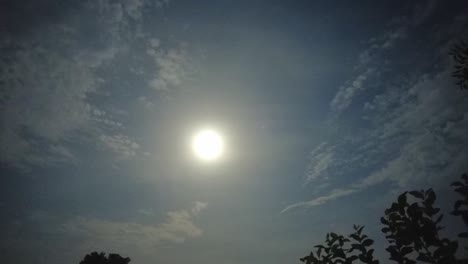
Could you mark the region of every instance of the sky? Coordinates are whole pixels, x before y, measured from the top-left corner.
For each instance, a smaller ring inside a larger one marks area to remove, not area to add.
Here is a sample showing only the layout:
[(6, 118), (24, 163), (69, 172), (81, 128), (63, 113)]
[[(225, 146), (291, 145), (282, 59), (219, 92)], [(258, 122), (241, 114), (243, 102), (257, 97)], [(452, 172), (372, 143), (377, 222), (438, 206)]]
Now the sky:
[[(450, 211), (454, 197), (449, 184), (468, 169), (468, 92), (459, 89), (451, 75), (453, 64), (448, 52), (467, 33), (468, 9), (464, 1), (230, 1), (147, 0), (45, 1), (2, 1), (0, 5), (0, 172), (0, 251), (5, 263), (77, 263), (90, 251), (115, 252), (132, 259), (132, 263), (216, 263), (231, 264), (264, 263), (298, 263), (328, 232), (351, 233), (353, 224), (361, 224), (376, 243), (376, 254), (383, 260), (386, 254), (380, 219), (385, 209), (402, 191), (433, 187), (438, 194), (438, 204), (446, 212)], [(206, 126), (216, 129), (224, 139), (224, 153), (218, 160), (208, 163), (197, 159), (191, 149), (190, 141), (195, 132)], [(460, 223), (446, 216), (448, 235), (459, 229)]]

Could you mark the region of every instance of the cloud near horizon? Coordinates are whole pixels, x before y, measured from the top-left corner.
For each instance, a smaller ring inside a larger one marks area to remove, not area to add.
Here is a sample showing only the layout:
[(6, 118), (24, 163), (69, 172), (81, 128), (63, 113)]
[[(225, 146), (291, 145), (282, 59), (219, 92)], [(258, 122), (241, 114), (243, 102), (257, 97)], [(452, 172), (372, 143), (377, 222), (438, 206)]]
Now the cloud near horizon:
[[(62, 219), (57, 215), (43, 211), (38, 211), (31, 213), (29, 218), (30, 223), (38, 227), (45, 229), (40, 232), (68, 236), (79, 238), (81, 242), (76, 245), (84, 251), (99, 248), (113, 250), (131, 249), (140, 250), (153, 250), (157, 248), (176, 243), (182, 243), (189, 239), (199, 237), (203, 235), (203, 230), (194, 223), (194, 222), (201, 212), (207, 208), (208, 204), (203, 202), (195, 201), (193, 206), (187, 209), (166, 212), (164, 221), (160, 223), (148, 223), (149, 218), (155, 217), (153, 213), (149, 214), (145, 223), (139, 222), (105, 219), (97, 217), (83, 216), (78, 216), (70, 218), (61, 224)], [(49, 227), (50, 223), (55, 223), (54, 227)]]

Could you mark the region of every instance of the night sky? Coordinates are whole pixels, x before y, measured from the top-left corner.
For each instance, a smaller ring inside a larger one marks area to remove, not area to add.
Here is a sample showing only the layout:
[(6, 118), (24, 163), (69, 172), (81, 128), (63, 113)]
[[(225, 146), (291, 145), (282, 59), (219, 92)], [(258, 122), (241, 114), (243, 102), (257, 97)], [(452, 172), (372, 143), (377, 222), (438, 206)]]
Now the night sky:
[[(468, 93), (455, 86), (450, 48), (468, 33), (468, 6), (466, 1), (334, 1), (126, 0), (72, 1), (48, 0), (14, 0), (0, 2), (0, 235), (1, 263), (30, 264), (78, 263), (90, 251), (114, 252), (132, 258), (132, 263), (259, 264), (298, 263), (329, 231), (350, 234), (353, 224), (365, 225), (366, 232), (376, 240), (376, 254), (383, 259), (387, 257), (380, 219), (386, 207), (403, 191), (432, 187), (438, 194), (437, 204), (447, 213), (451, 210), (454, 196), (449, 183), (468, 170)], [(205, 161), (196, 156), (191, 147), (193, 134), (206, 127), (212, 128), (223, 138), (223, 152), (216, 160)], [(462, 223), (447, 216), (445, 233), (452, 234), (458, 232)]]

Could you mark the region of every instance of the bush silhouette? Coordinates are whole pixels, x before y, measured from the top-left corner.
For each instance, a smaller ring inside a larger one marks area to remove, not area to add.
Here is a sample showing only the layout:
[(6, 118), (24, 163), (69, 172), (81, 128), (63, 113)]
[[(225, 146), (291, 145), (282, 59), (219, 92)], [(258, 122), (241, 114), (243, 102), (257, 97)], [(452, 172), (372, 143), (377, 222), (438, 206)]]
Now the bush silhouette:
[(109, 254), (107, 258), (104, 252), (99, 253), (95, 252), (91, 253), (86, 255), (82, 261), (80, 261), (80, 264), (127, 264), (130, 262), (130, 258), (126, 258), (122, 257), (118, 254)]
[[(412, 264), (420, 262), (438, 264), (445, 264), (468, 263), (468, 259), (457, 259), (458, 241), (441, 237), (439, 231), (443, 228), (440, 224), (443, 218), (439, 208), (435, 207), (436, 195), (432, 189), (406, 192), (399, 195), (396, 202), (385, 210), (385, 215), (380, 219), (383, 226), (382, 231), (390, 245), (385, 250), (391, 254), (389, 259), (400, 264)], [(327, 233), (324, 245), (315, 246), (316, 250), (311, 252), (309, 256), (299, 259), (307, 264), (339, 264), (363, 263), (377, 264), (380, 262), (374, 259), (373, 254), (374, 250), (370, 248), (374, 241), (362, 233), (364, 226), (354, 226), (354, 232), (347, 237), (333, 233)], [(451, 214), (457, 216), (461, 216), (466, 226), (468, 226), (468, 174), (463, 174), (460, 181), (452, 183), (454, 190), (462, 197), (454, 203), (454, 209)], [(457, 236), (463, 239), (468, 238), (468, 232), (464, 231)]]

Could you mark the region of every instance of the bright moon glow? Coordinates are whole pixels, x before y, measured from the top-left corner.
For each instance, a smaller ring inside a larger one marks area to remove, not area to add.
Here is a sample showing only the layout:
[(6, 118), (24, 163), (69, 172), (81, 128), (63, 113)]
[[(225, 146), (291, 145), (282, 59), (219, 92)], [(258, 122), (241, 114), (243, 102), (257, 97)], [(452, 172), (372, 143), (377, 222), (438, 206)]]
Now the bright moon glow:
[(223, 150), (223, 142), (222, 138), (219, 133), (213, 130), (202, 130), (195, 135), (193, 139), (192, 146), (193, 150), (197, 156), (203, 160), (209, 161), (216, 160), (222, 154)]

